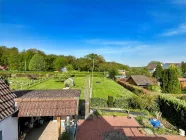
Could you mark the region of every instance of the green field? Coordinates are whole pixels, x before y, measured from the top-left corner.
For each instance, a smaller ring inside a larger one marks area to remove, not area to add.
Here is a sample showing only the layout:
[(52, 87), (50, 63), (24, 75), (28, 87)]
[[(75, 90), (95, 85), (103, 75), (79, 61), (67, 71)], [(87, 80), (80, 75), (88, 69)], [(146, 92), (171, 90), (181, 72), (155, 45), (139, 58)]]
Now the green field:
[[(107, 99), (109, 94), (116, 98), (118, 97), (125, 96), (130, 97), (128, 96), (133, 96), (134, 94), (121, 86), (112, 80), (107, 78), (99, 77), (94, 77), (93, 80), (93, 93), (92, 97), (99, 98), (103, 98)], [(37, 83), (34, 85), (29, 86), (31, 87), (25, 86), (21, 89), (25, 90), (29, 89), (34, 90), (55, 89), (60, 89), (64, 88), (64, 83), (62, 82), (56, 82), (54, 78), (51, 78), (41, 83)], [(25, 77), (18, 77), (13, 79), (11, 78), (10, 77), (9, 82), (11, 82), (10, 87), (13, 89), (20, 90), (20, 87), (17, 87), (17, 85), (23, 84), (27, 83), (31, 81), (29, 78)], [(84, 95), (84, 91), (86, 82), (86, 77), (74, 77), (75, 84), (77, 84), (72, 88), (75, 89), (81, 89), (81, 94), (80, 98), (83, 99)]]
[(132, 96), (135, 94), (126, 89), (121, 86), (114, 81), (110, 79), (106, 78), (95, 77), (93, 81), (94, 81), (93, 88), (93, 97), (99, 98), (103, 98), (107, 99), (108, 97), (108, 95), (112, 95), (113, 97), (128, 96)]

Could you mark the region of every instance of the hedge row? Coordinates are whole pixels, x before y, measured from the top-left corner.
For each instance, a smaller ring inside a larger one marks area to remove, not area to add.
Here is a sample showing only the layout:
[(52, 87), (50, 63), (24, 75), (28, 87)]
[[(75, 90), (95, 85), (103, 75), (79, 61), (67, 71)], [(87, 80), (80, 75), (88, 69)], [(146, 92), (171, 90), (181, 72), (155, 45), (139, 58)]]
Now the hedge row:
[(140, 87), (133, 85), (130, 84), (126, 82), (122, 81), (117, 81), (118, 85), (119, 84), (130, 91), (135, 93), (136, 94), (140, 93), (147, 94), (152, 94), (154, 93), (150, 91), (141, 87)]
[(107, 102), (107, 100), (103, 98), (91, 98), (91, 106), (94, 107), (108, 107)]
[(170, 119), (171, 122), (175, 124), (179, 127), (185, 130), (186, 130), (186, 101), (178, 99), (174, 97), (166, 95), (160, 95), (159, 97), (159, 101), (160, 109), (163, 115), (164, 116), (169, 119)]

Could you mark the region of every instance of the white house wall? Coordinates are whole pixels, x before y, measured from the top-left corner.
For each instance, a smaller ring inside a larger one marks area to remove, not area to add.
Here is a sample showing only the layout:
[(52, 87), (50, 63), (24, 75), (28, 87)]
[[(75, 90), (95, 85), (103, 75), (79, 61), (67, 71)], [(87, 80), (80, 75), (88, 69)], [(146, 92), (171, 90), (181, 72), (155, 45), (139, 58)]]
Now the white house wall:
[(18, 140), (18, 121), (17, 117), (9, 117), (5, 119), (0, 122), (0, 131), (2, 131), (2, 140)]

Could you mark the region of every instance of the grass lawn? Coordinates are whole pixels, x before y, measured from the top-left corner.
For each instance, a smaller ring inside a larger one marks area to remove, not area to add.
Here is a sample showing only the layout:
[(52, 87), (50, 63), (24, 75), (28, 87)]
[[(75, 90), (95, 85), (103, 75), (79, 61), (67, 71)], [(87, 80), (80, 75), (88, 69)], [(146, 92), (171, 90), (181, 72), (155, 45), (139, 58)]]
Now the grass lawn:
[[(64, 83), (62, 82), (56, 82), (54, 78), (53, 78), (51, 79), (50, 79), (42, 83), (38, 84), (35, 86), (28, 88), (29, 89), (37, 90), (52, 89), (60, 89), (64, 88)], [(75, 89), (81, 89), (81, 94), (80, 98), (83, 98), (84, 92), (85, 82), (86, 78), (84, 77), (75, 77), (74, 80), (76, 85), (74, 85), (76, 86), (72, 88)]]
[(104, 112), (100, 110), (97, 110), (96, 113), (97, 116), (115, 116), (113, 115), (120, 116), (127, 116), (128, 114), (127, 113), (117, 112)]
[[(129, 96), (133, 96), (134, 94), (121, 86), (112, 80), (106, 78), (100, 77), (94, 77), (93, 90), (93, 97), (103, 98), (107, 99), (108, 97), (108, 95), (113, 95), (114, 97)], [(35, 86), (27, 87), (26, 86), (22, 89), (36, 90), (53, 89), (60, 89), (64, 88), (64, 83), (62, 82), (56, 82), (54, 78), (51, 78), (41, 83), (37, 83)], [(12, 89), (16, 89), (20, 90), (20, 86), (18, 89), (17, 86), (18, 85), (22, 84), (21, 83), (25, 84), (31, 81), (30, 80), (30, 79), (26, 77), (19, 77), (15, 78), (11, 78), (10, 77), (9, 82), (11, 82), (10, 86)], [(81, 94), (80, 99), (83, 99), (84, 95), (84, 90), (86, 81), (86, 77), (74, 77), (75, 85), (76, 83), (75, 87), (72, 88), (75, 89), (81, 89)]]
[[(113, 95), (113, 97), (128, 96), (132, 96), (135, 94), (126, 89), (121, 86), (112, 80), (107, 78), (99, 77), (94, 77), (93, 92), (93, 97), (102, 98), (108, 99), (108, 95)], [(99, 82), (101, 83), (98, 83)]]

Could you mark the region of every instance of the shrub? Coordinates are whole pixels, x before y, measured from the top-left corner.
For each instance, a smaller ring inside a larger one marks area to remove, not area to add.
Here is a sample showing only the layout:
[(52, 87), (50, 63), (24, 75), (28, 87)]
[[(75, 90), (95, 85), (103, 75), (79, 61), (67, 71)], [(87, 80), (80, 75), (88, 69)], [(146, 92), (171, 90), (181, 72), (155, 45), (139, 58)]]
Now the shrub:
[(155, 92), (161, 92), (161, 87), (157, 85), (149, 85), (148, 88), (148, 90)]
[(70, 134), (66, 132), (64, 132), (61, 137), (60, 140), (70, 140)]
[(91, 106), (94, 107), (108, 107), (107, 102), (107, 100), (103, 98), (91, 98)]
[(176, 126), (183, 128), (181, 129), (186, 129), (186, 101), (178, 99), (174, 97), (166, 95), (160, 95), (159, 97), (159, 101), (160, 109), (162, 113), (162, 115), (169, 119), (172, 123), (178, 125)]
[(126, 82), (121, 81), (117, 81), (118, 85), (119, 84), (130, 91), (133, 92), (138, 95), (139, 94), (141, 93), (146, 94), (151, 94), (154, 93), (150, 91), (141, 87), (140, 87), (133, 85), (130, 84)]
[(137, 96), (132, 98), (130, 104), (131, 108), (137, 109), (141, 109), (141, 110), (145, 109), (151, 112), (159, 111), (159, 108), (157, 100), (154, 96), (150, 95), (140, 95), (142, 96)]
[(132, 97), (128, 98), (124, 98), (123, 97), (119, 98), (116, 98), (114, 102), (114, 107), (119, 108), (121, 108), (126, 109), (131, 107), (131, 103)]
[(113, 96), (109, 95), (108, 98), (108, 107), (113, 107)]

